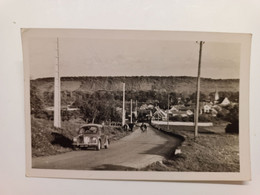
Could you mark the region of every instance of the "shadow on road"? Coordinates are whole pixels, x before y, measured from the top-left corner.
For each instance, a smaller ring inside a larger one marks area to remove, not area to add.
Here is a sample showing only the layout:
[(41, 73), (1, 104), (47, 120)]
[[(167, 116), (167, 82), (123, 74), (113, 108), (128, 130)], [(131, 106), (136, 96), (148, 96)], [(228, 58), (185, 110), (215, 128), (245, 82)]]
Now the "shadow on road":
[(131, 167), (124, 166), (118, 165), (109, 164), (106, 164), (93, 168), (93, 170), (109, 170), (124, 171), (135, 171), (138, 169)]
[(51, 134), (53, 138), (53, 141), (52, 139), (51, 144), (55, 145), (59, 145), (65, 148), (73, 148), (72, 141), (72, 140), (59, 133), (53, 132)]
[[(144, 152), (140, 153), (141, 154), (157, 155), (160, 156), (168, 158), (169, 157), (173, 154), (175, 150), (179, 145), (180, 144), (174, 144), (173, 142), (169, 141), (168, 141), (164, 144), (160, 144), (155, 147), (152, 148)], [(168, 149), (165, 149), (165, 146), (168, 146)]]
[(150, 131), (152, 131), (159, 137), (165, 138), (165, 140), (169, 140), (163, 143), (159, 144), (155, 144), (157, 145), (153, 147), (152, 148), (141, 153), (140, 154), (158, 155), (166, 158), (172, 155), (173, 152), (174, 154), (175, 149), (180, 145), (183, 140), (179, 137), (174, 135), (171, 133), (163, 132), (154, 128), (153, 127), (153, 131), (150, 127)]

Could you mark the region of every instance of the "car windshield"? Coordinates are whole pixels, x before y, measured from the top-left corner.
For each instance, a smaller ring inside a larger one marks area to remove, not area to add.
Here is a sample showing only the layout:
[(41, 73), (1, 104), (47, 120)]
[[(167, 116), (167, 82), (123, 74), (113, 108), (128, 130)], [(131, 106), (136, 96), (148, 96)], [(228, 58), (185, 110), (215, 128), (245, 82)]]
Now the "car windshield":
[(80, 134), (93, 134), (97, 133), (98, 129), (97, 127), (93, 126), (87, 126), (80, 128), (79, 133)]

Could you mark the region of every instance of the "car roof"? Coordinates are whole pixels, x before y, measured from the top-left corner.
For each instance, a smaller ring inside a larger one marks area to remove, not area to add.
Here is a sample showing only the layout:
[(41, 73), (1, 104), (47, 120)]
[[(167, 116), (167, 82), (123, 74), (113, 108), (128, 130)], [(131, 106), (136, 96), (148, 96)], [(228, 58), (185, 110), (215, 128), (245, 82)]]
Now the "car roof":
[(79, 128), (91, 126), (98, 127), (102, 127), (102, 125), (98, 124), (87, 124), (83, 125)]

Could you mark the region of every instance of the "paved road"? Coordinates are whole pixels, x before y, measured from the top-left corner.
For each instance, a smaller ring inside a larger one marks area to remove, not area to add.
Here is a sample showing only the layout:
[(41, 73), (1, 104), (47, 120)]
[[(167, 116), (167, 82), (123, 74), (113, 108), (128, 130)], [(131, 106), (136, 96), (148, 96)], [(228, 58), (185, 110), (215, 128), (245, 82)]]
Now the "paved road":
[(173, 151), (174, 147), (180, 143), (179, 139), (165, 134), (151, 127), (148, 127), (148, 131), (143, 133), (140, 128), (136, 129), (133, 133), (110, 145), (109, 149), (103, 149), (99, 151), (91, 150), (87, 150), (75, 151), (53, 156), (33, 158), (32, 163), (33, 168), (63, 169), (84, 170), (132, 170), (144, 167), (156, 161), (160, 161), (168, 154)]

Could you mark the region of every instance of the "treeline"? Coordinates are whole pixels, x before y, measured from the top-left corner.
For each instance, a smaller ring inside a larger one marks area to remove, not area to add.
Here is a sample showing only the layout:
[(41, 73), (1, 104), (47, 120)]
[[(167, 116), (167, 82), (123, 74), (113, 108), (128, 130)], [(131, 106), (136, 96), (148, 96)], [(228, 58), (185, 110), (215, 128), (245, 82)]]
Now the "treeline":
[[(121, 112), (123, 95), (122, 91), (111, 91), (101, 90), (91, 93), (87, 93), (80, 91), (61, 91), (61, 103), (63, 106), (71, 104), (75, 107), (80, 108), (80, 113), (72, 113), (81, 117), (86, 121), (92, 122), (113, 121), (121, 121)], [(186, 105), (195, 102), (196, 98), (196, 94), (194, 93), (190, 94), (171, 92), (151, 90), (147, 91), (131, 91), (127, 90), (126, 93), (126, 97), (127, 105), (126, 110), (129, 111), (129, 103), (131, 99), (135, 102), (137, 100), (139, 108), (143, 103), (157, 105), (163, 109), (167, 109), (169, 100), (170, 105), (182, 104)], [(41, 116), (44, 112), (48, 119), (54, 119), (50, 112), (44, 111), (44, 107), (49, 106), (53, 106), (54, 98), (54, 92), (44, 92), (42, 97), (36, 87), (32, 85), (31, 90), (31, 113), (36, 115)], [(218, 93), (221, 98), (228, 97), (230, 101), (237, 102), (239, 97), (239, 92), (227, 92), (223, 91)], [(200, 93), (201, 100), (209, 100), (214, 101), (215, 93), (206, 94)], [(62, 119), (67, 120), (74, 116), (72, 116), (71, 112), (62, 111)]]
[(114, 121), (116, 122), (121, 121), (121, 117), (120, 113), (117, 109), (118, 106), (119, 108), (120, 103), (116, 100), (115, 96), (109, 93), (104, 92), (100, 93), (101, 92), (95, 92), (97, 93), (90, 94), (86, 94), (80, 98), (77, 99), (73, 104), (73, 106), (78, 107), (82, 113), (82, 117), (85, 121), (95, 123), (100, 123), (104, 121)]

